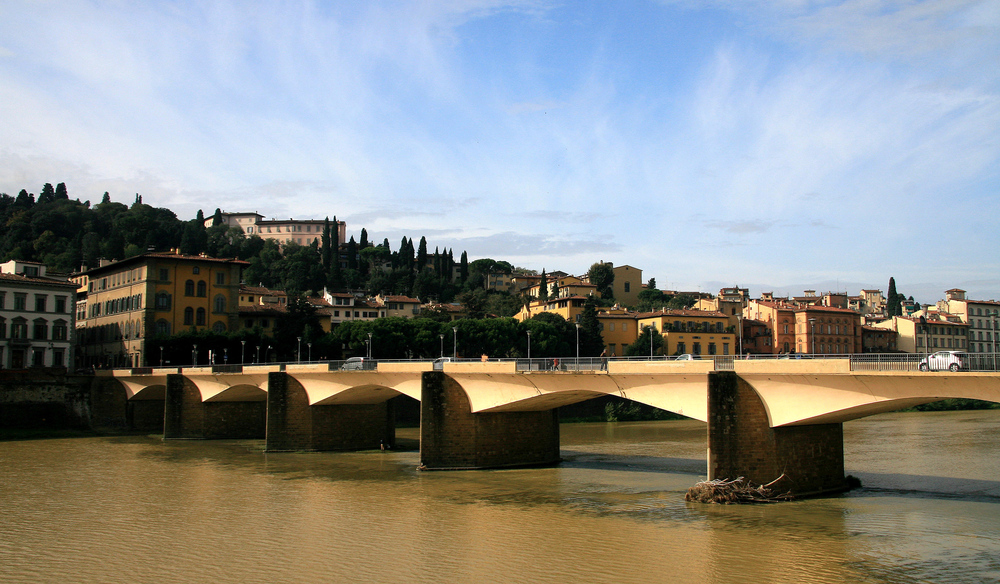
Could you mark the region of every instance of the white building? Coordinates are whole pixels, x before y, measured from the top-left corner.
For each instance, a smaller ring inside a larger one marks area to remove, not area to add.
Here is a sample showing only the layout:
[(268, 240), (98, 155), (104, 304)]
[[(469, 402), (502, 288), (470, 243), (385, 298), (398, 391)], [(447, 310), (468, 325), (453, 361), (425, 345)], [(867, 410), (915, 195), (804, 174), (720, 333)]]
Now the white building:
[(72, 362), (72, 334), (75, 326), (74, 317), (76, 284), (64, 279), (48, 278), (45, 264), (12, 260), (0, 265), (0, 368), (19, 369), (30, 367), (69, 367)]

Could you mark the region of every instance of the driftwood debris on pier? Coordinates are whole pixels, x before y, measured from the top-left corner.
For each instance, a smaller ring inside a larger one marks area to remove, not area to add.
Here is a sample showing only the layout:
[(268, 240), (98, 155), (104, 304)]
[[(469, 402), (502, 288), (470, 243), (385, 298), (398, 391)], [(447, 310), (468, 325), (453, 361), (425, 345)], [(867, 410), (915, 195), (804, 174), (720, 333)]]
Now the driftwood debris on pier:
[(793, 498), (790, 492), (776, 493), (771, 488), (777, 483), (787, 477), (783, 474), (776, 479), (765, 485), (755, 486), (741, 476), (733, 480), (721, 479), (700, 482), (688, 489), (684, 500), (705, 503), (735, 504), (758, 503), (765, 503), (789, 500)]

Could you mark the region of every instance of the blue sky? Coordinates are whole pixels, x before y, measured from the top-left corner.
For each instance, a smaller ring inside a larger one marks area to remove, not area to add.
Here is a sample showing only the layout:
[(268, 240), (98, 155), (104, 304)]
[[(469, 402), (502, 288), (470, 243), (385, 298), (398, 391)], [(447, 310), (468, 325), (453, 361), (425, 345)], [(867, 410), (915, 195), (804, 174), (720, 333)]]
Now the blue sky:
[(296, 2), (22, 2), (0, 1), (0, 192), (39, 191), (45, 182), (66, 182), (71, 197), (98, 201), (104, 191), (129, 204), (138, 192), (148, 204), (170, 208), (187, 220), (199, 210), (257, 211), (268, 217), (340, 218), (356, 238), (363, 226), (374, 241), (426, 236), (430, 245), (533, 268), (581, 273), (598, 260), (636, 266), (662, 288), (713, 291), (725, 284), (796, 294), (806, 287), (857, 292), (860, 286), (885, 289), (891, 275), (901, 292), (931, 303), (956, 286), (983, 300), (1000, 295), (1000, 0), (746, 0), (576, 1)]

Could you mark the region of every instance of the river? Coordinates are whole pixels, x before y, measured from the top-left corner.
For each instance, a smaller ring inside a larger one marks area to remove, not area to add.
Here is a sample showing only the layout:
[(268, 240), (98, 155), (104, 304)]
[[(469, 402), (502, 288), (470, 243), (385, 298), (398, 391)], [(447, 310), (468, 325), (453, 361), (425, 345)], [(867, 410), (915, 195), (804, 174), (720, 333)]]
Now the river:
[[(156, 436), (108, 437), (0, 442), (0, 582), (256, 583), (345, 582), (710, 582), (1000, 582), (1000, 410), (957, 412), (893, 413), (845, 423), (845, 466), (865, 487), (842, 496), (769, 505), (726, 506), (685, 503), (683, 493), (705, 473), (705, 427), (701, 422), (681, 421), (562, 425), (563, 464), (550, 468), (486, 471), (419, 472), (417, 452), (309, 453), (265, 454), (259, 441), (162, 441)], [(399, 437), (416, 439), (417, 429), (398, 429)]]

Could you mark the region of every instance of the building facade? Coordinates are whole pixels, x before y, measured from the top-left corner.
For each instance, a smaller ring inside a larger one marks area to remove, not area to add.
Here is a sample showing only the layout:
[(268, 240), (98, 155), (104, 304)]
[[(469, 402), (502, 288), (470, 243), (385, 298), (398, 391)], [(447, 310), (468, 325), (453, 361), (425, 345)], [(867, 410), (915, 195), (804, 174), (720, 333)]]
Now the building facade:
[(73, 363), (72, 336), (74, 328), (74, 302), (76, 286), (72, 282), (47, 277), (46, 266), (35, 262), (10, 261), (0, 265), (0, 369), (21, 369), (31, 367), (71, 367)]
[(946, 291), (946, 299), (938, 303), (939, 310), (958, 316), (962, 321), (968, 324), (968, 330), (967, 351), (971, 353), (989, 353), (1000, 352), (1000, 306), (1000, 302), (980, 300), (973, 300), (966, 298), (966, 291), (957, 288)]
[(663, 336), (664, 341), (663, 354), (668, 355), (688, 354), (710, 356), (715, 355), (735, 355), (737, 348), (737, 337), (734, 329), (729, 323), (727, 316), (719, 312), (691, 310), (663, 310), (656, 312), (640, 314), (636, 316), (638, 332), (651, 326)]
[(240, 272), (248, 263), (239, 260), (183, 255), (176, 250), (168, 253), (150, 253), (103, 265), (74, 275), (74, 281), (81, 285), (77, 295), (77, 356), (81, 366), (94, 367), (150, 366), (159, 362), (154, 350), (155, 337), (165, 337), (186, 330), (210, 330), (220, 333), (239, 329)]
[[(292, 219), (284, 220), (275, 219), (265, 220), (265, 216), (255, 213), (221, 213), (221, 217), (224, 224), (241, 229), (247, 236), (256, 235), (264, 239), (272, 239), (282, 244), (293, 242), (302, 245), (308, 245), (314, 242), (322, 243), (322, 235), (326, 220), (296, 220)], [(337, 245), (344, 245), (346, 236), (346, 223), (342, 221), (330, 222), (331, 229), (337, 228)], [(212, 227), (215, 216), (206, 219), (204, 223), (205, 227)]]

